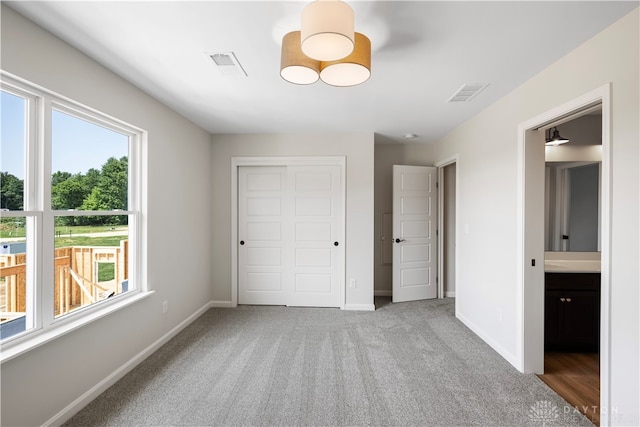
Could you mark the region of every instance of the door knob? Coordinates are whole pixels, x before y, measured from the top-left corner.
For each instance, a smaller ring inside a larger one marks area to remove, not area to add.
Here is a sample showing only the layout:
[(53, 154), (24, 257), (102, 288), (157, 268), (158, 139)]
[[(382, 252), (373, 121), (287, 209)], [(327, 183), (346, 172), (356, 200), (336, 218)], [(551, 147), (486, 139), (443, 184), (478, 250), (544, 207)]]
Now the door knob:
[(404, 239), (396, 238), (395, 241), (397, 243), (403, 242), (407, 240)]
[(244, 245), (245, 244), (244, 240), (241, 240), (240, 243), (240, 245)]
[(335, 241), (334, 244), (334, 246), (338, 246), (339, 244), (339, 242)]

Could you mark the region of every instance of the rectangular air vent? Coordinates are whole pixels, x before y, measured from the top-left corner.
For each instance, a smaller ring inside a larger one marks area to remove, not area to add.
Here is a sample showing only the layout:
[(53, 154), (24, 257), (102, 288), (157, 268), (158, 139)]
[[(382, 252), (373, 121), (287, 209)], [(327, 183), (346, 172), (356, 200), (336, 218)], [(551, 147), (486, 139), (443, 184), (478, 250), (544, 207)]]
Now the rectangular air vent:
[(465, 84), (455, 93), (449, 98), (447, 102), (468, 102), (473, 99), (476, 95), (486, 88), (490, 84), (480, 83), (475, 83), (473, 84)]
[(226, 76), (240, 76), (247, 77), (248, 75), (242, 66), (233, 52), (225, 52), (223, 53), (208, 54), (222, 74)]

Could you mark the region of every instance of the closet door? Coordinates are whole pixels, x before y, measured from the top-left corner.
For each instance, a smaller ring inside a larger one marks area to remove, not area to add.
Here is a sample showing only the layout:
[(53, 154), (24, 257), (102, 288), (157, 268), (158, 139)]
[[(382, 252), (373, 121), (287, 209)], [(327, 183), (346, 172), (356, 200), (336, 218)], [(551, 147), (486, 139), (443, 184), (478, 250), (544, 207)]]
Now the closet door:
[(286, 227), (290, 223), (288, 212), (292, 209), (287, 205), (286, 176), (286, 167), (240, 167), (238, 179), (238, 225), (239, 229), (238, 256), (238, 303), (246, 304), (286, 305), (291, 291), (290, 265), (286, 265), (291, 260), (291, 236)]
[(341, 282), (343, 276), (344, 252), (344, 241), (341, 218), (342, 208), (342, 195), (341, 168), (337, 166), (288, 166), (289, 187), (292, 200), (293, 254), (293, 268), (292, 275), (293, 287), (289, 305), (300, 306), (339, 307)]
[(295, 306), (339, 307), (344, 268), (343, 186), (340, 166), (292, 166), (270, 167), (240, 167), (238, 179), (238, 304), (290, 305)]

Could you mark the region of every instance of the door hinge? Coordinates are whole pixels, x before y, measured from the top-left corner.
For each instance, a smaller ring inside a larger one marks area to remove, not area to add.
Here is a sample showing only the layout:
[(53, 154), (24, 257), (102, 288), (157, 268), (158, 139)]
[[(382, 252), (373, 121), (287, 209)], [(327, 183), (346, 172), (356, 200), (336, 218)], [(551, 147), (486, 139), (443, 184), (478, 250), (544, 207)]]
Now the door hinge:
[(437, 190), (439, 187), (439, 182), (436, 181), (435, 186)]
[(440, 230), (436, 229), (436, 237), (440, 236), (439, 235), (439, 231)]
[(439, 282), (439, 278), (437, 275), (435, 279), (436, 283), (437, 285)]

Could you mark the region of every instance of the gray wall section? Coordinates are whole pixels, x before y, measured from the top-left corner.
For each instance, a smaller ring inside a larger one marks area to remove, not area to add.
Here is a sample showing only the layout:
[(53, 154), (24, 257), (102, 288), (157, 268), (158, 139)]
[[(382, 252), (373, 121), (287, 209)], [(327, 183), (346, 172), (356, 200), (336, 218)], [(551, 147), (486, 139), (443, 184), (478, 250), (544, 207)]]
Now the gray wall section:
[(569, 223), (569, 250), (579, 252), (598, 251), (598, 227), (599, 195), (599, 164), (593, 164), (591, 165), (583, 166), (570, 169), (570, 183), (571, 189)]

